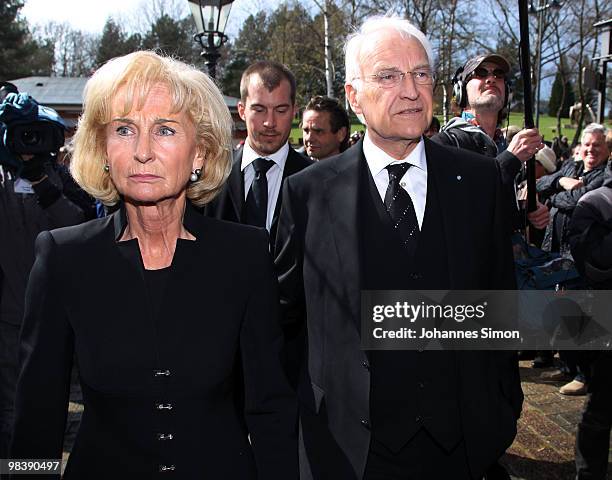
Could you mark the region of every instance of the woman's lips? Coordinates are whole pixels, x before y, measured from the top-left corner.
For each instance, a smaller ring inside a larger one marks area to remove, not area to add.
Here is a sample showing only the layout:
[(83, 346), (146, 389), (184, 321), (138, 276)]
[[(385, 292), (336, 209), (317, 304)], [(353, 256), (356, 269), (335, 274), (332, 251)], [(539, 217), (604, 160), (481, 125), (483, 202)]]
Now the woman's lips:
[(136, 174), (134, 175), (130, 175), (130, 179), (143, 182), (152, 181), (159, 179), (160, 177), (156, 175), (150, 174)]

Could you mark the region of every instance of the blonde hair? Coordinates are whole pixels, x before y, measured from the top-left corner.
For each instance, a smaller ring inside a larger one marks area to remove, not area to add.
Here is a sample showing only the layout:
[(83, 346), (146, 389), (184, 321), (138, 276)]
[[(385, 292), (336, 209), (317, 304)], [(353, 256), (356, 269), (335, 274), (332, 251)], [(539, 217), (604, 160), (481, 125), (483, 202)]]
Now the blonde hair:
[(184, 111), (188, 113), (196, 129), (196, 142), (198, 151), (204, 159), (204, 167), (200, 179), (187, 185), (187, 196), (196, 206), (202, 206), (211, 201), (221, 189), (230, 173), (232, 158), (232, 144), (231, 133), (233, 124), (231, 116), (220, 91), (208, 76), (195, 68), (177, 60), (148, 51), (140, 51), (110, 60), (91, 77), (85, 86), (83, 109), (73, 141), (73, 151), (70, 167), (73, 177), (84, 190), (108, 206), (119, 202), (120, 196), (109, 175), (104, 169), (106, 162), (106, 126), (111, 120), (113, 102), (120, 87), (124, 95), (123, 116), (133, 108), (142, 108), (148, 93), (155, 84), (161, 83), (167, 87), (172, 97), (173, 113)]

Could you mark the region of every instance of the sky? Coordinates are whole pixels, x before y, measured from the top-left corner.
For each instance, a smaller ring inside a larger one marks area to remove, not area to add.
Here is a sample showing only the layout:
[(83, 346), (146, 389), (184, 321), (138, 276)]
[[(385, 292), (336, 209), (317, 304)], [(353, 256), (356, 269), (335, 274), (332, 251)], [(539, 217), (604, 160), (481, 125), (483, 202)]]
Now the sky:
[[(131, 17), (135, 15), (139, 8), (146, 0), (26, 0), (20, 15), (25, 17), (29, 23), (43, 25), (50, 21), (70, 23), (74, 28), (93, 33), (101, 33), (106, 20), (110, 16), (124, 16)], [(231, 35), (237, 34), (242, 22), (252, 11), (256, 11), (263, 5), (270, 3), (264, 0), (235, 0), (230, 15), (226, 32)], [(188, 14), (187, 0), (174, 0), (180, 5), (184, 5), (184, 13)]]

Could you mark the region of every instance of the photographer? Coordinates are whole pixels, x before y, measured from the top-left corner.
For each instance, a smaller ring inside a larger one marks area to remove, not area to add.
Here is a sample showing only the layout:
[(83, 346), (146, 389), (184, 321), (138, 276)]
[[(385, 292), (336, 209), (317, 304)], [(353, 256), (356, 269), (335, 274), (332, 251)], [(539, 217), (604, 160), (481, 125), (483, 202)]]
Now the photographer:
[(16, 86), (4, 81), (0, 85), (0, 358), (0, 458), (7, 457), (13, 413), (13, 400), (17, 378), (18, 337), (23, 314), (25, 289), (29, 272), (34, 260), (34, 241), (41, 231), (80, 223), (93, 216), (93, 204), (87, 195), (77, 187), (65, 168), (57, 163), (57, 153), (64, 142), (65, 125), (55, 110), (41, 106), (27, 94), (18, 94)]

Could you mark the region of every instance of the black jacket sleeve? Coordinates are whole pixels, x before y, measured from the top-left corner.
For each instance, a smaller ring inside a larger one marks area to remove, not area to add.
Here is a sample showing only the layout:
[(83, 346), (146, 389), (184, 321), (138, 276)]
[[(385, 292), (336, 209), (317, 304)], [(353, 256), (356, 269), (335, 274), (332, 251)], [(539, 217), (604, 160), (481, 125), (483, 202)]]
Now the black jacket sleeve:
[(591, 284), (612, 288), (612, 220), (604, 221), (595, 197), (591, 197), (578, 203), (573, 213), (569, 228), (568, 239), (573, 257), (579, 270)]
[(258, 479), (298, 479), (297, 433), (297, 400), (295, 394), (290, 387), (283, 370), (281, 355), (283, 344), (283, 337), (279, 321), (278, 288), (269, 251), (269, 242), (267, 233), (263, 230), (251, 259), (249, 269), (253, 274), (252, 283), (253, 287), (247, 307), (246, 314), (241, 331), (240, 343), (245, 385), (245, 416), (257, 465)]
[(20, 369), (15, 402), (15, 420), (10, 457), (17, 458), (61, 459), (64, 429), (66, 420), (73, 352), (73, 332), (68, 320), (62, 299), (61, 276), (58, 271), (59, 260), (55, 243), (51, 234), (45, 230), (38, 237), (36, 243), (36, 259), (30, 275), (26, 296), (25, 312), (21, 335), (19, 358)]
[(603, 169), (599, 169), (586, 173), (583, 177), (584, 186), (576, 189), (566, 191), (564, 190), (550, 197), (550, 202), (553, 207), (556, 207), (560, 210), (573, 210), (582, 196), (586, 193), (602, 186), (604, 178), (604, 173)]

